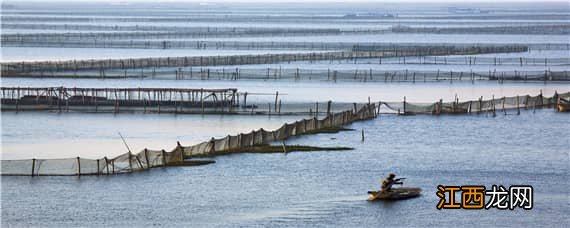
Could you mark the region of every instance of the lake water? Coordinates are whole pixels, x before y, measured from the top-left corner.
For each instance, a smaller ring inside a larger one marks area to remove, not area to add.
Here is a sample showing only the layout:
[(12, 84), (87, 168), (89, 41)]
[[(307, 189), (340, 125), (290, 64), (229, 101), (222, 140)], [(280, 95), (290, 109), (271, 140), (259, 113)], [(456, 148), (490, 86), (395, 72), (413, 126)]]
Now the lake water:
[[(288, 140), (288, 145), (347, 146), (355, 149), (347, 151), (298, 152), (284, 154), (239, 154), (215, 157), (216, 163), (204, 166), (158, 168), (142, 172), (110, 176), (60, 177), (56, 176), (30, 177), (1, 176), (1, 227), (142, 227), (153, 226), (176, 227), (379, 227), (474, 226), (501, 227), (570, 227), (570, 169), (570, 115), (549, 109), (522, 110), (521, 115), (474, 115), (410, 116), (382, 115), (376, 119), (354, 123), (346, 127), (356, 130), (330, 134), (309, 135)], [(568, 25), (568, 3), (507, 3), (485, 4), (457, 3), (452, 6), (492, 10), (489, 14), (462, 15), (449, 12), (449, 3), (417, 4), (355, 4), (242, 5), (192, 4), (173, 3), (157, 7), (149, 3), (127, 5), (75, 4), (68, 5), (10, 2), (2, 12), (2, 24), (36, 24), (130, 26), (173, 26), (294, 28), (383, 29), (396, 25), (423, 27), (452, 27)], [(118, 132), (122, 134), (133, 153), (145, 149), (173, 149), (177, 140), (184, 146), (262, 128), (270, 130), (309, 116), (191, 115), (126, 113), (19, 112), (3, 111), (1, 115), (1, 159), (62, 158), (80, 157), (91, 158), (111, 157), (127, 152)], [(408, 102), (429, 103), (442, 99), (446, 102), (458, 97), (460, 101), (542, 93), (546, 96), (570, 91), (569, 82), (507, 82), (501, 85), (495, 81), (385, 82), (338, 82), (315, 80), (169, 80), (165, 79), (80, 79), (0, 78), (2, 87), (219, 88), (236, 88), (249, 93), (248, 104), (265, 104), (274, 102), (276, 90), (285, 105), (322, 103), (331, 100), (335, 103), (378, 101), (399, 102), (406, 96)], [(534, 43), (570, 44), (568, 35), (432, 34), (349, 34), (342, 35), (258, 36), (165, 39), (241, 42), (348, 42), (461, 44)], [(136, 58), (308, 52), (321, 50), (228, 50), (16, 47), (1, 47), (1, 62), (52, 60)], [(489, 188), (493, 185), (530, 185), (534, 187), (533, 210), (437, 210), (437, 185), (483, 185)], [(523, 66), (396, 64), (376, 64), (377, 59), (354, 63), (339, 61), (300, 62), (238, 66), (244, 69), (286, 68), (363, 70), (474, 71), (569, 71), (569, 64), (550, 66)], [(367, 203), (367, 191), (379, 189), (379, 179), (391, 172), (407, 178), (404, 185), (423, 188), (422, 197), (396, 202)], [(569, 58), (569, 50), (532, 50), (521, 53), (490, 53), (476, 57), (529, 58)], [(98, 32), (66, 29), (56, 30), (15, 28), (2, 30), (2, 34), (30, 33)], [(392, 13), (399, 17), (391, 19), (350, 18), (351, 14)], [(182, 20), (156, 20), (185, 16)], [(365, 141), (361, 142), (361, 130), (365, 131)], [(145, 40), (162, 41), (166, 40), (150, 37)], [(93, 41), (83, 36), (80, 41)], [(174, 72), (169, 68), (163, 68), (164, 72)]]
[[(570, 117), (549, 110), (524, 111), (519, 115), (499, 115), (495, 118), (484, 115), (454, 116), (382, 116), (376, 119), (353, 124), (348, 127), (366, 131), (366, 140), (362, 144), (359, 131), (315, 135), (289, 140), (287, 144), (331, 145), (350, 146), (356, 149), (349, 151), (273, 154), (245, 154), (217, 157), (215, 164), (198, 167), (175, 167), (107, 177), (2, 177), (2, 223), (23, 226), (195, 226), (205, 227), (226, 226), (323, 226), (348, 227), (407, 226), (459, 226), (476, 224), (486, 226), (538, 226), (563, 227), (568, 225), (569, 167), (569, 140)], [(534, 186), (534, 208), (530, 210), (437, 210), (436, 185), (504, 185), (527, 184)], [(388, 172), (394, 172), (409, 179), (404, 185), (422, 187), (424, 192), (420, 198), (388, 203), (371, 203), (366, 201), (366, 191), (378, 189), (378, 180)], [(162, 124), (155, 129), (180, 130), (176, 125)], [(178, 122), (177, 118), (168, 118), (167, 122)]]
[(175, 147), (177, 141), (186, 146), (197, 144), (208, 140), (212, 137), (223, 138), (229, 134), (234, 135), (245, 133), (261, 128), (272, 130), (279, 128), (284, 122), (294, 122), (303, 116), (278, 116), (264, 117), (244, 115), (240, 116), (232, 115), (219, 116), (213, 115), (177, 115), (116, 114), (62, 113), (46, 113), (30, 112), (26, 113), (4, 112), (2, 116), (2, 159), (57, 158), (83, 157), (97, 159), (105, 156), (112, 157), (128, 152), (120, 137), (118, 131), (122, 134), (133, 153), (137, 153), (145, 148), (152, 149), (165, 149), (169, 151)]

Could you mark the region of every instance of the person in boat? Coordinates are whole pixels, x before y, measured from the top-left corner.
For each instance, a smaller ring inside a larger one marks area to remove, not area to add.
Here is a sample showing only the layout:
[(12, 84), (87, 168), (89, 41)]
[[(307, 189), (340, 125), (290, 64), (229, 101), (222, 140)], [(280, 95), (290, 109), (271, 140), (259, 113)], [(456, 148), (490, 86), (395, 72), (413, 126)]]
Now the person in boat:
[(393, 185), (398, 184), (403, 185), (403, 182), (400, 181), (404, 178), (395, 179), (396, 175), (394, 173), (390, 173), (388, 177), (382, 181), (381, 187), (381, 191), (391, 191)]

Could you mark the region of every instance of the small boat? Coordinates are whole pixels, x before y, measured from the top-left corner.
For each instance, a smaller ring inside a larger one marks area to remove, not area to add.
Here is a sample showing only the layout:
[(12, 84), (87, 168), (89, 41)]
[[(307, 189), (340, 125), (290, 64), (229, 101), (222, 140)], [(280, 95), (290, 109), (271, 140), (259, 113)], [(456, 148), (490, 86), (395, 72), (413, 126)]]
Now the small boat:
[(559, 97), (557, 101), (557, 111), (560, 112), (570, 112), (570, 101)]
[(400, 188), (392, 188), (391, 191), (369, 191), (368, 194), (368, 201), (381, 200), (399, 200), (411, 198), (420, 196), (421, 194), (421, 188), (409, 187), (402, 187)]

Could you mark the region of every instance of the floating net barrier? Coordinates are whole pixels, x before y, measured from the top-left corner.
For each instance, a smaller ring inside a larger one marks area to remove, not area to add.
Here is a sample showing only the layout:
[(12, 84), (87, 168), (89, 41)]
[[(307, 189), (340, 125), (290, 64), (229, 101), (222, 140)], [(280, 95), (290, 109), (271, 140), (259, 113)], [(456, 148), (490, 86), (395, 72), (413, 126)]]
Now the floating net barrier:
[(570, 100), (570, 92), (560, 94), (556, 93), (551, 97), (544, 97), (541, 92), (538, 96), (521, 96), (493, 98), (485, 100), (481, 97), (480, 99), (463, 102), (460, 102), (458, 98), (451, 102), (443, 102), (443, 100), (437, 101), (433, 103), (411, 103), (404, 100), (403, 102), (381, 102), (380, 106), (384, 105), (388, 109), (389, 113), (396, 113), (405, 115), (424, 114), (431, 114), (435, 115), (444, 114), (464, 114), (488, 112), (495, 114), (499, 112), (515, 111), (519, 114), (521, 109), (527, 109), (550, 108), (557, 106), (561, 101), (566, 101)]
[(311, 41), (302, 42), (300, 41), (247, 41), (243, 40), (239, 41), (235, 40), (213, 41), (203, 38), (155, 39), (146, 40), (142, 39), (120, 40), (106, 40), (92, 39), (70, 40), (48, 39), (24, 39), (17, 36), (2, 36), (0, 39), (4, 47), (46, 47), (69, 48), (115, 48), (158, 49), (193, 49), (228, 50), (326, 50), (381, 51), (392, 51), (401, 50), (405, 48), (412, 48), (416, 49), (425, 48), (452, 47), (461, 48), (476, 47), (487, 48), (516, 47), (525, 50), (568, 50), (568, 44), (546, 43), (542, 44), (522, 43), (518, 44), (506, 43), (401, 43), (379, 42), (328, 42), (325, 40), (321, 42)]
[[(145, 41), (167, 39), (201, 38), (222, 37), (236, 38), (237, 37), (263, 37), (312, 36), (338, 35), (359, 34), (366, 34), (389, 33), (390, 31), (386, 29), (360, 29), (350, 30), (315, 28), (316, 29), (288, 28), (248, 28), (218, 29), (186, 28), (152, 27), (156, 30), (140, 31), (127, 31), (123, 30), (96, 32), (92, 31), (84, 32), (63, 32), (49, 33), (45, 32), (37, 33), (20, 33), (4, 34), (2, 38), (2, 42), (20, 42), (20, 44), (49, 43), (54, 43), (45, 41), (47, 40), (61, 42), (78, 42), (85, 41), (83, 43), (120, 40), (141, 40)], [(59, 25), (51, 25), (47, 27), (61, 26)], [(135, 30), (136, 26), (130, 26)], [(161, 30), (157, 28), (165, 28), (165, 30)], [(102, 25), (97, 27), (105, 28)]]
[(404, 56), (453, 55), (468, 55), (490, 53), (519, 52), (527, 51), (526, 47), (517, 45), (503, 46), (476, 46), (458, 47), (457, 46), (427, 46), (395, 47), (389, 50), (373, 50), (369, 51), (363, 50), (323, 52), (295, 53), (265, 54), (236, 55), (222, 56), (197, 56), (175, 57), (143, 58), (92, 60), (45, 61), (25, 62), (9, 62), (1, 63), (2, 71), (2, 76), (17, 76), (18, 74), (30, 72), (53, 72), (68, 71), (75, 72), (83, 70), (94, 70), (99, 71), (113, 69), (137, 69), (148, 68), (171, 67), (210, 66), (236, 65), (253, 64), (267, 64), (283, 62), (302, 61), (314, 61), (348, 59), (393, 57)]
[(566, 24), (543, 24), (541, 25), (510, 26), (496, 26), (474, 27), (415, 27), (398, 25), (391, 27), (391, 31), (395, 33), (425, 33), (448, 34), (526, 34), (524, 35), (537, 34), (543, 35), (547, 34), (560, 35), (565, 35), (570, 33), (570, 25)]
[[(497, 46), (514, 45), (524, 47), (528, 50), (570, 50), (570, 43), (501, 43), (452, 43), (442, 44), (443, 45), (451, 45), (459, 47), (474, 46), (480, 46), (485, 47), (494, 46), (499, 47)], [(438, 43), (373, 43), (375, 42), (366, 43), (360, 42), (362, 43), (354, 43), (354, 50), (386, 50), (391, 48), (389, 47), (406, 46), (431, 46), (438, 45)]]
[(145, 170), (149, 168), (180, 164), (183, 160), (181, 150), (176, 149), (170, 152), (163, 151), (155, 151), (146, 149), (137, 154), (125, 153), (114, 158), (90, 159), (81, 158), (55, 159), (40, 159), (18, 160), (1, 160), (1, 167), (2, 175), (48, 176), (92, 175), (114, 174), (127, 173), (135, 171)]
[[(121, 23), (128, 22), (161, 23), (173, 23), (218, 22), (245, 22), (249, 23), (254, 22), (287, 22), (291, 23), (296, 22), (300, 22), (307, 23), (308, 21), (317, 22), (325, 22), (330, 23), (332, 19), (336, 23), (348, 24), (357, 22), (360, 24), (362, 23), (375, 24), (383, 22), (376, 20), (371, 21), (365, 20), (354, 20), (360, 18), (354, 17), (344, 17), (340, 15), (324, 15), (318, 16), (314, 15), (309, 17), (305, 16), (291, 15), (276, 15), (268, 17), (264, 15), (244, 15), (240, 13), (222, 12), (215, 12), (208, 10), (208, 14), (180, 15), (170, 15), (166, 16), (163, 14), (151, 16), (145, 15), (128, 15), (108, 17), (100, 17), (96, 16), (86, 17), (86, 15), (79, 16), (66, 14), (65, 16), (57, 15), (35, 15), (31, 16), (27, 15), (6, 15), (2, 16), (2, 21), (12, 23), (30, 22), (34, 23), (39, 22), (43, 23), (47, 22), (70, 23)], [(391, 16), (378, 15), (365, 17), (362, 19), (395, 19)]]
[[(215, 34), (219, 33), (236, 34), (236, 35), (253, 33), (265, 34), (278, 33), (276, 34), (287, 33), (339, 33), (345, 31), (362, 31), (360, 30), (349, 30), (333, 28), (293, 28), (287, 27), (281, 28), (259, 27), (251, 26), (253, 27), (211, 26), (168, 26), (146, 25), (117, 25), (89, 24), (62, 24), (40, 23), (2, 23), (1, 26), (4, 29), (15, 29), (38, 30), (44, 31), (49, 30), (62, 30), (71, 31), (75, 30), (80, 31), (113, 31), (111, 32), (124, 31), (130, 32), (139, 31), (164, 31), (187, 32), (202, 33)], [(92, 36), (97, 33), (88, 33)], [(25, 36), (28, 34), (20, 34), (20, 36)], [(374, 30), (363, 30), (366, 31), (376, 31)]]
[(313, 133), (321, 130), (338, 127), (357, 121), (375, 118), (377, 114), (376, 104), (360, 104), (358, 109), (356, 104), (354, 109), (328, 115), (323, 119), (304, 119), (291, 123), (287, 123), (272, 132), (261, 129), (233, 136), (229, 135), (221, 139), (214, 139), (192, 146), (183, 146), (179, 143), (172, 151), (145, 149), (136, 154), (128, 152), (114, 158), (88, 159), (78, 157), (66, 159), (38, 159), (16, 160), (1, 160), (1, 175), (44, 176), (103, 175), (127, 173), (145, 170), (156, 167), (172, 166), (182, 164), (186, 159), (198, 156), (213, 156), (231, 153), (238, 153), (247, 151), (250, 147), (270, 144), (271, 142), (285, 140), (292, 137)]
[[(144, 31), (148, 32), (159, 31), (163, 32), (166, 31), (188, 33), (193, 33), (203, 37), (224, 35), (228, 36), (253, 35), (259, 36), (268, 35), (307, 35), (330, 34), (348, 34), (356, 32), (379, 33), (428, 33), (451, 34), (558, 34), (568, 34), (570, 30), (570, 25), (562, 24), (551, 24), (529, 25), (522, 26), (518, 25), (502, 26), (491, 25), (476, 27), (417, 27), (392, 25), (391, 27), (375, 28), (342, 29), (322, 28), (274, 28), (252, 27), (219, 27), (197, 26), (192, 27), (182, 26), (148, 26), (114, 25), (76, 24), (53, 24), (31, 23), (3, 23), (1, 29), (15, 29), (38, 30), (47, 31), (51, 30), (68, 31), (82, 31), (82, 36), (72, 33), (53, 37), (52, 33), (40, 33), (48, 35), (46, 38), (68, 39), (71, 38), (93, 39), (98, 38), (104, 39), (109, 38), (117, 39), (134, 38), (125, 34), (112, 36), (101, 32), (127, 32)], [(40, 34), (26, 33), (28, 34), (8, 34), (12, 36), (17, 35), (23, 37), (20, 39), (37, 39)], [(156, 38), (155, 34), (148, 34), (143, 38)]]
[(273, 131), (269, 131), (262, 129), (252, 131), (248, 133), (231, 136), (229, 135), (221, 139), (211, 139), (210, 141), (201, 143), (197, 145), (186, 147), (182, 147), (186, 157), (199, 156), (214, 156), (219, 154), (236, 153), (242, 152), (248, 148), (256, 146), (266, 145), (276, 141), (280, 141), (285, 140), (291, 137), (317, 132), (326, 129), (339, 127), (357, 121), (375, 118), (377, 114), (376, 104), (366, 104), (356, 111), (353, 110), (341, 112), (329, 115), (322, 119), (313, 118), (300, 120), (293, 123), (287, 123)]
[(549, 57), (545, 58), (531, 57), (499, 57), (477, 56), (406, 56), (408, 57), (390, 58), (366, 59), (359, 59), (353, 62), (356, 64), (418, 64), (441, 65), (485, 65), (500, 66), (504, 65), (509, 66), (565, 66), (570, 65), (570, 58), (553, 58)]
[(277, 67), (273, 66), (264, 68), (251, 66), (245, 67), (167, 67), (132, 69), (84, 70), (74, 71), (26, 72), (7, 74), (2, 77), (62, 78), (109, 79), (143, 79), (188, 80), (262, 80), (266, 81), (279, 80), (290, 80), (294, 81), (303, 80), (369, 82), (401, 82), (446, 81), (463, 81), (496, 80), (501, 82), (506, 80), (525, 81), (570, 81), (570, 73), (566, 70), (493, 70), (485, 71), (477, 70), (465, 71), (443, 70), (416, 70), (400, 69), (396, 70), (372, 68), (362, 68), (356, 64), (347, 66), (341, 69), (329, 68), (307, 68)]

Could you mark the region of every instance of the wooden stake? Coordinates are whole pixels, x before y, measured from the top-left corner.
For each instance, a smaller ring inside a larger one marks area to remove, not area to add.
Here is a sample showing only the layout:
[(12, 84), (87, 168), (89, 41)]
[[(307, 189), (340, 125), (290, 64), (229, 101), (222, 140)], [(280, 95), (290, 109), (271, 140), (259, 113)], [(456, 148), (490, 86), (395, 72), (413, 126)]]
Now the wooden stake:
[(77, 163), (78, 167), (77, 174), (78, 178), (81, 174), (81, 170), (80, 157), (77, 157)]
[(278, 106), (277, 108), (278, 103), (278, 99), (279, 93), (277, 90), (275, 96), (274, 108), (274, 112), (277, 112)]
[(517, 115), (520, 115), (520, 106), (519, 101), (519, 97), (517, 94), (516, 98), (517, 98), (516, 102), (517, 108)]
[(162, 156), (162, 164), (163, 162), (162, 166), (165, 167), (167, 164), (166, 156), (166, 152), (163, 148), (163, 150), (161, 150)]
[(150, 169), (151, 167), (148, 156), (148, 150), (146, 147), (144, 150), (145, 156), (147, 167), (147, 169)]
[(36, 160), (34, 157), (32, 160), (32, 169), (31, 176), (33, 177), (35, 173), (35, 168)]
[(107, 175), (109, 175), (109, 162), (107, 157), (106, 156), (104, 157), (106, 169), (107, 171)]

